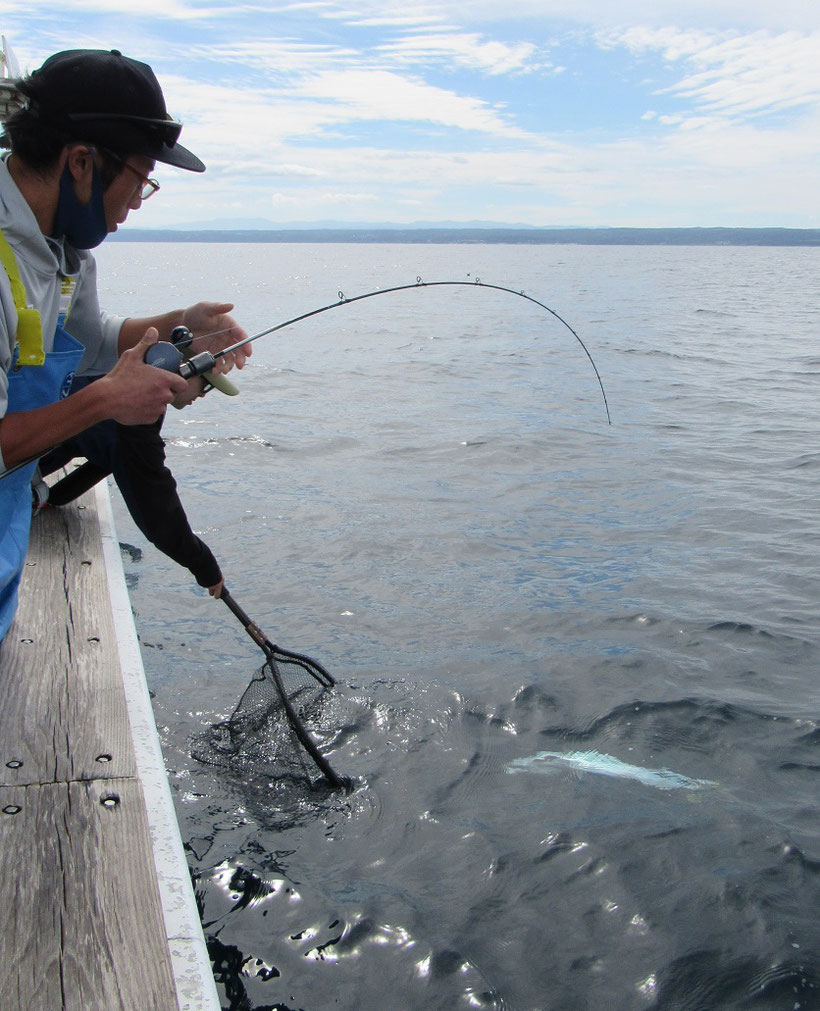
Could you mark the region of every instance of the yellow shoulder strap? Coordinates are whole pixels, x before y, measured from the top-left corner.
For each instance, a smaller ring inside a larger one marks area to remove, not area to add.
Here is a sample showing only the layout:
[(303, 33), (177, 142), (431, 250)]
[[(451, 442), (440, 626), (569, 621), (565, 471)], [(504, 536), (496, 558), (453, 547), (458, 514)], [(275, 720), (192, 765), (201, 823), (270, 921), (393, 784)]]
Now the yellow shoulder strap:
[(4, 234), (0, 230), (0, 260), (9, 278), (13, 298), (18, 314), (18, 322), (16, 338), (19, 348), (18, 363), (22, 365), (42, 365), (45, 360), (41, 319), (38, 310), (28, 307), (26, 290), (21, 278), (15, 256)]

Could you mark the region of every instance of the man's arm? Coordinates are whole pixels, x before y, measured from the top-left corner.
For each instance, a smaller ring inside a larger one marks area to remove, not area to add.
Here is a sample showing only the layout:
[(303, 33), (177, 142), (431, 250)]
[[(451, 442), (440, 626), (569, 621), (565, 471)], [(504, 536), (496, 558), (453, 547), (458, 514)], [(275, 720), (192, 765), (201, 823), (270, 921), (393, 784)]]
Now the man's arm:
[(112, 472), (132, 517), (144, 535), (160, 550), (179, 564), (189, 569), (199, 585), (208, 588), (212, 595), (217, 596), (223, 580), (219, 565), (210, 548), (192, 530), (177, 490), (177, 484), (166, 463), (164, 444), (158, 424), (146, 426), (112, 426), (114, 431), (110, 462)]
[(186, 382), (181, 376), (144, 364), (146, 350), (157, 340), (157, 331), (149, 329), (138, 343), (123, 355), (109, 374), (75, 395), (44, 407), (8, 414), (0, 420), (0, 456), (6, 469), (37, 456), (100, 421), (113, 419), (125, 424), (145, 424), (155, 421), (174, 398), (186, 390)]

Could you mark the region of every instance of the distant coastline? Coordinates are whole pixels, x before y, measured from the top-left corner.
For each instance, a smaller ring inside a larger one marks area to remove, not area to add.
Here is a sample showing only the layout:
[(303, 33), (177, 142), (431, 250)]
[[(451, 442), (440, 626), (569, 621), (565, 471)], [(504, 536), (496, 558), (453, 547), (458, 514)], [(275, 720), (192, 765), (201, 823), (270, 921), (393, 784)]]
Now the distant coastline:
[(108, 241), (212, 243), (348, 243), (479, 244), (496, 243), (519, 244), (656, 245), (807, 246), (820, 246), (820, 229), (703, 227), (687, 228), (482, 228), (422, 227), (404, 228), (372, 226), (347, 228), (249, 229), (125, 229), (112, 235)]

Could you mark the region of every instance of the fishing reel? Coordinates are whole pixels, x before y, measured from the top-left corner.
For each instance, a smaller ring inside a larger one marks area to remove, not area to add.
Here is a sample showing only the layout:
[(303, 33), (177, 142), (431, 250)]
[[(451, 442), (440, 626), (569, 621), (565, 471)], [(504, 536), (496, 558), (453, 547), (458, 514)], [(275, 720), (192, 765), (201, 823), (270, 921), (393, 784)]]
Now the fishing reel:
[(183, 350), (190, 346), (194, 338), (190, 330), (182, 325), (173, 329), (170, 335), (170, 341), (160, 341), (149, 347), (144, 359), (147, 364), (181, 375), (185, 379), (194, 378), (212, 370), (216, 361), (214, 356), (208, 351), (201, 352), (189, 358), (185, 357)]

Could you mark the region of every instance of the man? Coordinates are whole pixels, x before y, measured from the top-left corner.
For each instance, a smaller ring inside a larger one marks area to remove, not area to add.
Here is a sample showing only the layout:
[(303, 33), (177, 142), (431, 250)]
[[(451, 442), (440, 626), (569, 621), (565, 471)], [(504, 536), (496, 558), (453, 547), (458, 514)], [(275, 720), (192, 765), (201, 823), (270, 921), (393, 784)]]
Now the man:
[[(31, 507), (30, 481), (38, 456), (96, 424), (110, 419), (124, 425), (154, 424), (174, 398), (186, 396), (187, 382), (178, 375), (145, 364), (146, 349), (178, 325), (187, 326), (197, 337), (192, 351), (216, 351), (247, 336), (230, 315), (231, 304), (206, 302), (146, 319), (120, 319), (101, 313), (97, 296), (95, 263), (90, 251), (160, 187), (149, 175), (158, 161), (197, 173), (205, 170), (201, 161), (177, 142), (181, 127), (168, 116), (162, 91), (150, 67), (113, 51), (76, 50), (55, 54), (18, 86), (26, 105), (8, 118), (0, 143), (11, 151), (0, 164), (0, 347), (0, 640), (5, 634), (16, 610), (17, 590), (27, 547)], [(246, 345), (217, 362), (216, 373), (243, 366), (252, 349)], [(81, 363), (83, 372), (101, 374), (101, 378), (66, 398), (72, 375)]]

